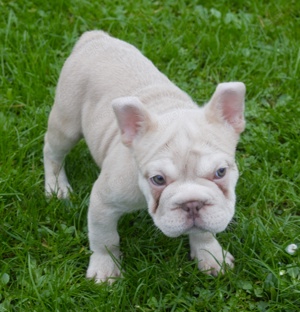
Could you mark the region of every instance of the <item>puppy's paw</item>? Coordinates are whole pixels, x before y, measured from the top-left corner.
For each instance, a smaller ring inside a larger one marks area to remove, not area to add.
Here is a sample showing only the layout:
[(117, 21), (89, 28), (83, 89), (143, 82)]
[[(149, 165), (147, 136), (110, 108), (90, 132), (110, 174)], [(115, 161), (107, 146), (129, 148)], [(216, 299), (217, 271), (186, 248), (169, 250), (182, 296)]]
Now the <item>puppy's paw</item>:
[(60, 183), (55, 179), (54, 181), (46, 182), (45, 185), (45, 193), (46, 197), (50, 198), (52, 197), (56, 197), (59, 199), (68, 199), (72, 190), (71, 186), (70, 185), (67, 181), (60, 181)]
[(223, 274), (227, 266), (228, 267), (233, 268), (234, 266), (234, 258), (228, 251), (222, 250), (222, 248), (217, 252), (213, 253), (207, 250), (198, 250), (197, 254), (195, 257), (199, 261), (198, 264), (199, 269), (205, 273), (211, 275), (216, 276), (220, 273)]
[(92, 254), (89, 265), (86, 275), (86, 277), (90, 279), (94, 279), (96, 283), (101, 283), (106, 281), (111, 284), (115, 281), (116, 278), (121, 276), (121, 273), (119, 268), (114, 261), (109, 254), (105, 255), (99, 254)]
[(224, 273), (226, 267), (234, 268), (234, 258), (228, 251), (224, 250), (216, 239), (213, 234), (209, 233), (199, 233), (190, 235), (191, 254), (191, 258), (194, 258), (198, 260), (198, 265), (199, 269), (205, 273), (216, 276), (219, 273)]
[(234, 258), (231, 254), (231, 253), (227, 251), (222, 249), (220, 245), (220, 248), (215, 248), (214, 250), (198, 249), (196, 253), (192, 253), (190, 257), (195, 258), (198, 260), (198, 266), (200, 270), (201, 271), (207, 274), (211, 275), (216, 276), (220, 273), (224, 273), (226, 267), (233, 268), (234, 266)]

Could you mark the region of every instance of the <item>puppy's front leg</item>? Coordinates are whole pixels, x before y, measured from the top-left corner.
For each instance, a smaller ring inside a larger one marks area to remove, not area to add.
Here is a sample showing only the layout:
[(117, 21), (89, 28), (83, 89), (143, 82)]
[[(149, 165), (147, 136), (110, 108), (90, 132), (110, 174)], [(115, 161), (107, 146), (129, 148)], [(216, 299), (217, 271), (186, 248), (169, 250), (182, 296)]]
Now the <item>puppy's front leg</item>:
[(220, 272), (224, 272), (224, 263), (230, 267), (234, 267), (234, 257), (227, 251), (223, 250), (216, 238), (215, 239), (214, 235), (208, 232), (201, 232), (195, 233), (189, 235), (190, 244), (191, 250), (191, 257), (195, 258), (199, 261), (198, 264), (199, 269), (204, 272), (215, 276)]
[(120, 276), (120, 270), (117, 264), (120, 256), (119, 245), (119, 236), (117, 230), (117, 224), (121, 214), (115, 207), (104, 202), (102, 193), (97, 186), (99, 183), (99, 178), (95, 184), (92, 191), (91, 196), (88, 214), (88, 233), (90, 245), (90, 248), (93, 253), (90, 258), (89, 266), (86, 274), (87, 278), (95, 279), (96, 283), (98, 283), (106, 281), (113, 282), (112, 278)]

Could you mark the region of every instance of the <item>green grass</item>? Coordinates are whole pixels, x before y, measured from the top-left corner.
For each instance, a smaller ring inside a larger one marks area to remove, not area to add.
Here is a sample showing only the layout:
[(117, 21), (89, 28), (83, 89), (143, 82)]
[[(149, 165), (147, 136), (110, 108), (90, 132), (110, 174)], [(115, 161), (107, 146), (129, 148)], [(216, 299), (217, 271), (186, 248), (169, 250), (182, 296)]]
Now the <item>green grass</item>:
[[(300, 1), (248, 1), (195, 1), (152, 1), (64, 0), (48, 1), (14, 1), (0, 0), (0, 219), (0, 311), (230, 311), (300, 311), (300, 252), (293, 256), (285, 252), (286, 246), (292, 243), (300, 244), (300, 105), (300, 48)], [(149, 216), (144, 211), (126, 216), (120, 221), (121, 247), (123, 255), (124, 278), (113, 285), (96, 285), (84, 278), (89, 258), (86, 217), (89, 193), (98, 173), (84, 144), (79, 144), (67, 158), (67, 170), (75, 192), (70, 202), (55, 200), (47, 201), (44, 196), (42, 152), (43, 138), (59, 72), (74, 43), (81, 33), (92, 29), (102, 29), (135, 45), (178, 85), (189, 93), (200, 105), (208, 100), (218, 82), (237, 80), (243, 81), (247, 87), (246, 119), (247, 127), (238, 148), (237, 159), (241, 174), (237, 189), (237, 211), (234, 221), (225, 232), (219, 235), (219, 239), (236, 257), (236, 268), (225, 275), (213, 278), (199, 272), (194, 262), (188, 259), (188, 242), (186, 237), (174, 239), (167, 238), (155, 228)]]

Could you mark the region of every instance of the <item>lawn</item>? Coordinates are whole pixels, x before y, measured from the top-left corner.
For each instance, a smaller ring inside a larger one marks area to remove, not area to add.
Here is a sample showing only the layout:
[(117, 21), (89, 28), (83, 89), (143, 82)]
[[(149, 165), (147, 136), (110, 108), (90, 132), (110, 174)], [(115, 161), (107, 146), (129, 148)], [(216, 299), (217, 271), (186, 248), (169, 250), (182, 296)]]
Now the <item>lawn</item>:
[[(291, 256), (285, 249), (291, 243), (300, 245), (300, 84), (300, 2), (289, 0), (268, 1), (250, 0), (241, 1), (211, 0), (121, 1), (97, 0), (16, 1), (0, 0), (0, 212), (0, 311), (225, 311), (278, 311), (295, 312), (300, 310), (300, 251)], [(246, 114), (247, 126), (237, 150), (237, 160), (240, 171), (240, 177), (237, 188), (237, 202), (235, 218), (226, 231), (218, 235), (219, 240), (236, 258), (235, 269), (215, 278), (204, 275), (188, 257), (189, 247), (187, 237), (169, 239), (156, 229), (146, 211), (130, 214), (121, 219), (119, 227), (123, 257), (124, 277), (110, 286), (106, 284), (96, 285), (84, 277), (89, 257), (86, 217), (90, 190), (99, 172), (83, 142), (76, 146), (66, 160), (67, 171), (74, 190), (70, 201), (47, 200), (44, 195), (42, 150), (48, 115), (52, 105), (56, 84), (62, 65), (80, 34), (90, 29), (102, 29), (119, 38), (134, 44), (180, 87), (189, 93), (199, 105), (208, 101), (218, 82), (243, 81), (247, 87)]]

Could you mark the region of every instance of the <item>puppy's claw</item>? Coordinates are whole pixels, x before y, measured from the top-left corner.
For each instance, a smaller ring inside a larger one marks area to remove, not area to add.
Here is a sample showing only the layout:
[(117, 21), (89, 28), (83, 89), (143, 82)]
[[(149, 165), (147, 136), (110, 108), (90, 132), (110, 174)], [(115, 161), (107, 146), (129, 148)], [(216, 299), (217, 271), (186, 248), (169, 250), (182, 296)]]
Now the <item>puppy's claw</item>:
[(94, 276), (90, 276), (87, 274), (86, 273), (86, 278), (88, 279), (95, 280), (93, 281), (97, 284), (105, 283), (106, 282), (111, 285), (120, 277), (122, 277), (120, 271), (118, 274), (116, 271), (114, 276), (106, 275), (108, 276), (104, 275), (103, 276), (103, 272), (97, 272)]

